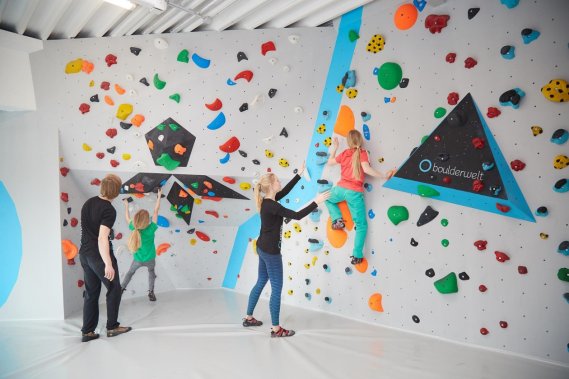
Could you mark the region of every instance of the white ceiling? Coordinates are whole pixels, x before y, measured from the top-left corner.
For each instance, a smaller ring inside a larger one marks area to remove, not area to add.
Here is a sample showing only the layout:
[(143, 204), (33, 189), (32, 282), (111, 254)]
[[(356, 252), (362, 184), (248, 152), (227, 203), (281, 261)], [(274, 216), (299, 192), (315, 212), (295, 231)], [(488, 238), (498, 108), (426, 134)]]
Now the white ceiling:
[(100, 0), (0, 0), (0, 29), (43, 40), (113, 36), (118, 36), (199, 31), (221, 31), (227, 29), (252, 30), (258, 28), (315, 27), (326, 23), (358, 7), (377, 0), (169, 0), (167, 9), (161, 12), (139, 4), (132, 10), (127, 10)]

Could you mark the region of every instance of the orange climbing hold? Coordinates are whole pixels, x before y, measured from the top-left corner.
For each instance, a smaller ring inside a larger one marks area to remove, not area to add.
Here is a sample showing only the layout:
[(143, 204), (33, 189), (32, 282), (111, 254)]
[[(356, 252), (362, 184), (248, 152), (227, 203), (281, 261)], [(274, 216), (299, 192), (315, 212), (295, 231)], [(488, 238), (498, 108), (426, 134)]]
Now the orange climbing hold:
[(65, 239), (61, 241), (62, 246), (62, 251), (65, 256), (68, 260), (72, 259), (77, 255), (78, 251), (78, 249), (76, 245), (71, 241), (67, 239)]
[(82, 61), (82, 66), (81, 71), (86, 73), (89, 74), (94, 70), (94, 65), (92, 62), (85, 60)]
[(187, 149), (181, 145), (180, 144), (176, 144), (174, 148), (174, 152), (180, 155), (183, 155), (186, 151)]
[(205, 241), (205, 242), (210, 241), (210, 237), (204, 233), (199, 231), (195, 231), (196, 235), (200, 240)]
[(346, 137), (349, 131), (354, 129), (355, 121), (353, 112), (350, 107), (346, 106), (347, 105), (342, 105), (339, 112), (334, 128), (334, 132), (343, 136)]
[(331, 224), (331, 220), (332, 219), (328, 218), (327, 225), (327, 238), (331, 245), (336, 248), (340, 248), (341, 247), (346, 243), (348, 236), (347, 232), (344, 230), (336, 230), (332, 229)]
[(104, 98), (105, 103), (111, 106), (115, 106), (113, 105), (115, 104), (113, 100), (110, 96), (106, 95)]
[(168, 243), (162, 243), (156, 247), (156, 253), (159, 257), (162, 253), (168, 252), (166, 251), (172, 246)]
[(367, 271), (368, 267), (368, 262), (366, 258), (363, 258), (361, 263), (355, 265), (355, 267), (360, 273), (364, 273)]
[(418, 11), (416, 7), (410, 3), (401, 5), (395, 12), (394, 15), (394, 22), (396, 27), (400, 30), (408, 30), (416, 23), (418, 15)]
[(212, 184), (208, 181), (204, 181), (203, 183), (205, 186), (206, 187), (211, 190), (213, 188)]
[(136, 126), (139, 127), (140, 127), (143, 122), (145, 121), (145, 117), (144, 116), (140, 114), (136, 114), (131, 120), (131, 123)]
[(180, 190), (179, 193), (179, 195), (177, 195), (181, 198), (186, 198), (188, 197), (188, 193), (185, 191), (184, 190)]
[(116, 83), (114, 87), (116, 92), (120, 95), (124, 94), (127, 91), (119, 85), (117, 84)]
[(370, 297), (368, 301), (368, 304), (371, 310), (379, 312), (383, 312), (384, 310), (382, 304), (382, 295), (378, 293), (373, 293)]
[(150, 150), (153, 150), (154, 148), (154, 144), (152, 140), (148, 140), (147, 143), (148, 146)]
[(234, 178), (225, 176), (222, 180), (227, 183), (231, 184), (235, 184), (236, 182), (236, 180)]

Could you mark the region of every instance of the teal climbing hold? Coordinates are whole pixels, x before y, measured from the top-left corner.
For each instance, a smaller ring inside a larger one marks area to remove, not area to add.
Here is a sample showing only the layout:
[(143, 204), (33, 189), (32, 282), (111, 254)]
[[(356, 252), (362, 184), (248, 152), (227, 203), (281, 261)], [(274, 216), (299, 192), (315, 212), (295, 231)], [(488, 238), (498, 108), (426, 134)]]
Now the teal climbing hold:
[(220, 112), (213, 121), (211, 121), (209, 125), (206, 127), (210, 130), (216, 130), (220, 128), (225, 124), (226, 120), (225, 116), (223, 112)]
[(457, 276), (453, 271), (446, 276), (434, 282), (434, 285), (438, 292), (442, 294), (447, 294), (459, 292), (458, 291)]
[(204, 58), (195, 53), (192, 56), (192, 61), (199, 67), (203, 69), (205, 69), (209, 67), (210, 65), (210, 60)]
[(406, 207), (402, 206), (392, 206), (388, 209), (387, 214), (389, 219), (394, 225), (398, 225), (401, 222), (409, 219), (409, 213)]
[(178, 103), (180, 103), (181, 96), (179, 95), (181, 94), (176, 93), (171, 95), (168, 97)]
[(431, 187), (426, 185), (420, 184), (417, 187), (417, 192), (420, 196), (425, 197), (436, 197), (440, 195), (438, 191)]

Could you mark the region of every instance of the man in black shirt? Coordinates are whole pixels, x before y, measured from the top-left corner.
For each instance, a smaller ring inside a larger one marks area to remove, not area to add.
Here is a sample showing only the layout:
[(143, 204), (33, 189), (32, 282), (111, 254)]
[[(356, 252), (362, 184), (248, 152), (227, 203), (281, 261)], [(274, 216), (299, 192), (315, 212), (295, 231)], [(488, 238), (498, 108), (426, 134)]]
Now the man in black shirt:
[(79, 251), (81, 264), (84, 271), (84, 280), (85, 284), (82, 335), (82, 342), (87, 342), (99, 338), (99, 334), (95, 333), (99, 316), (99, 308), (98, 304), (102, 283), (107, 289), (106, 299), (107, 309), (107, 337), (113, 337), (128, 332), (132, 328), (119, 326), (118, 315), (122, 292), (120, 284), (117, 261), (114, 255), (110, 238), (111, 230), (116, 218), (116, 211), (110, 202), (119, 195), (122, 182), (118, 176), (109, 173), (101, 182), (100, 189), (100, 195), (93, 197), (86, 201), (81, 210), (81, 245)]

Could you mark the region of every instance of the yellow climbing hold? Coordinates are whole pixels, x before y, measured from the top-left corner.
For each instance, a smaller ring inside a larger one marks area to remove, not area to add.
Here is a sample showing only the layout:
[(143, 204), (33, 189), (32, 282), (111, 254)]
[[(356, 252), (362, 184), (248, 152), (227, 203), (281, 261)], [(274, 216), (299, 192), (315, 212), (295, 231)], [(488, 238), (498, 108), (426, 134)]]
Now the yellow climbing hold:
[(320, 294), (321, 292), (320, 288), (317, 288), (315, 291), (316, 294)]
[(195, 198), (194, 200), (194, 204), (197, 204), (198, 205), (202, 203), (202, 200), (199, 198)]
[(251, 188), (251, 184), (247, 182), (244, 182), (240, 183), (239, 187), (243, 190), (249, 190)]
[(315, 266), (316, 262), (317, 262), (318, 258), (319, 257), (315, 256), (312, 258), (312, 266)]
[(293, 295), (293, 290), (288, 290), (288, 295)]
[(366, 48), (367, 51), (375, 54), (384, 49), (385, 41), (382, 35), (378, 34), (374, 34), (368, 43), (368, 44)]
[(65, 68), (65, 73), (68, 74), (80, 73), (83, 65), (83, 61), (80, 57), (78, 59), (68, 62)]
[(265, 149), (265, 155), (267, 158), (271, 158), (275, 156), (274, 155), (273, 152), (267, 149)]
[(130, 104), (126, 103), (120, 105), (117, 110), (116, 117), (119, 119), (124, 121), (132, 112), (134, 107)]
[(310, 267), (310, 263), (308, 263), (303, 266), (307, 269), (311, 268)]
[(84, 151), (88, 151), (87, 152), (92, 150), (91, 146), (87, 145), (89, 144), (83, 143), (82, 148)]
[(191, 239), (190, 240), (190, 245), (194, 246), (197, 242), (198, 241), (194, 238), (193, 238)]
[(122, 154), (123, 161), (124, 160), (129, 160), (131, 159), (131, 155), (127, 153), (126, 153)]
[(95, 83), (94, 80), (91, 80), (89, 83), (89, 87), (94, 87)]

